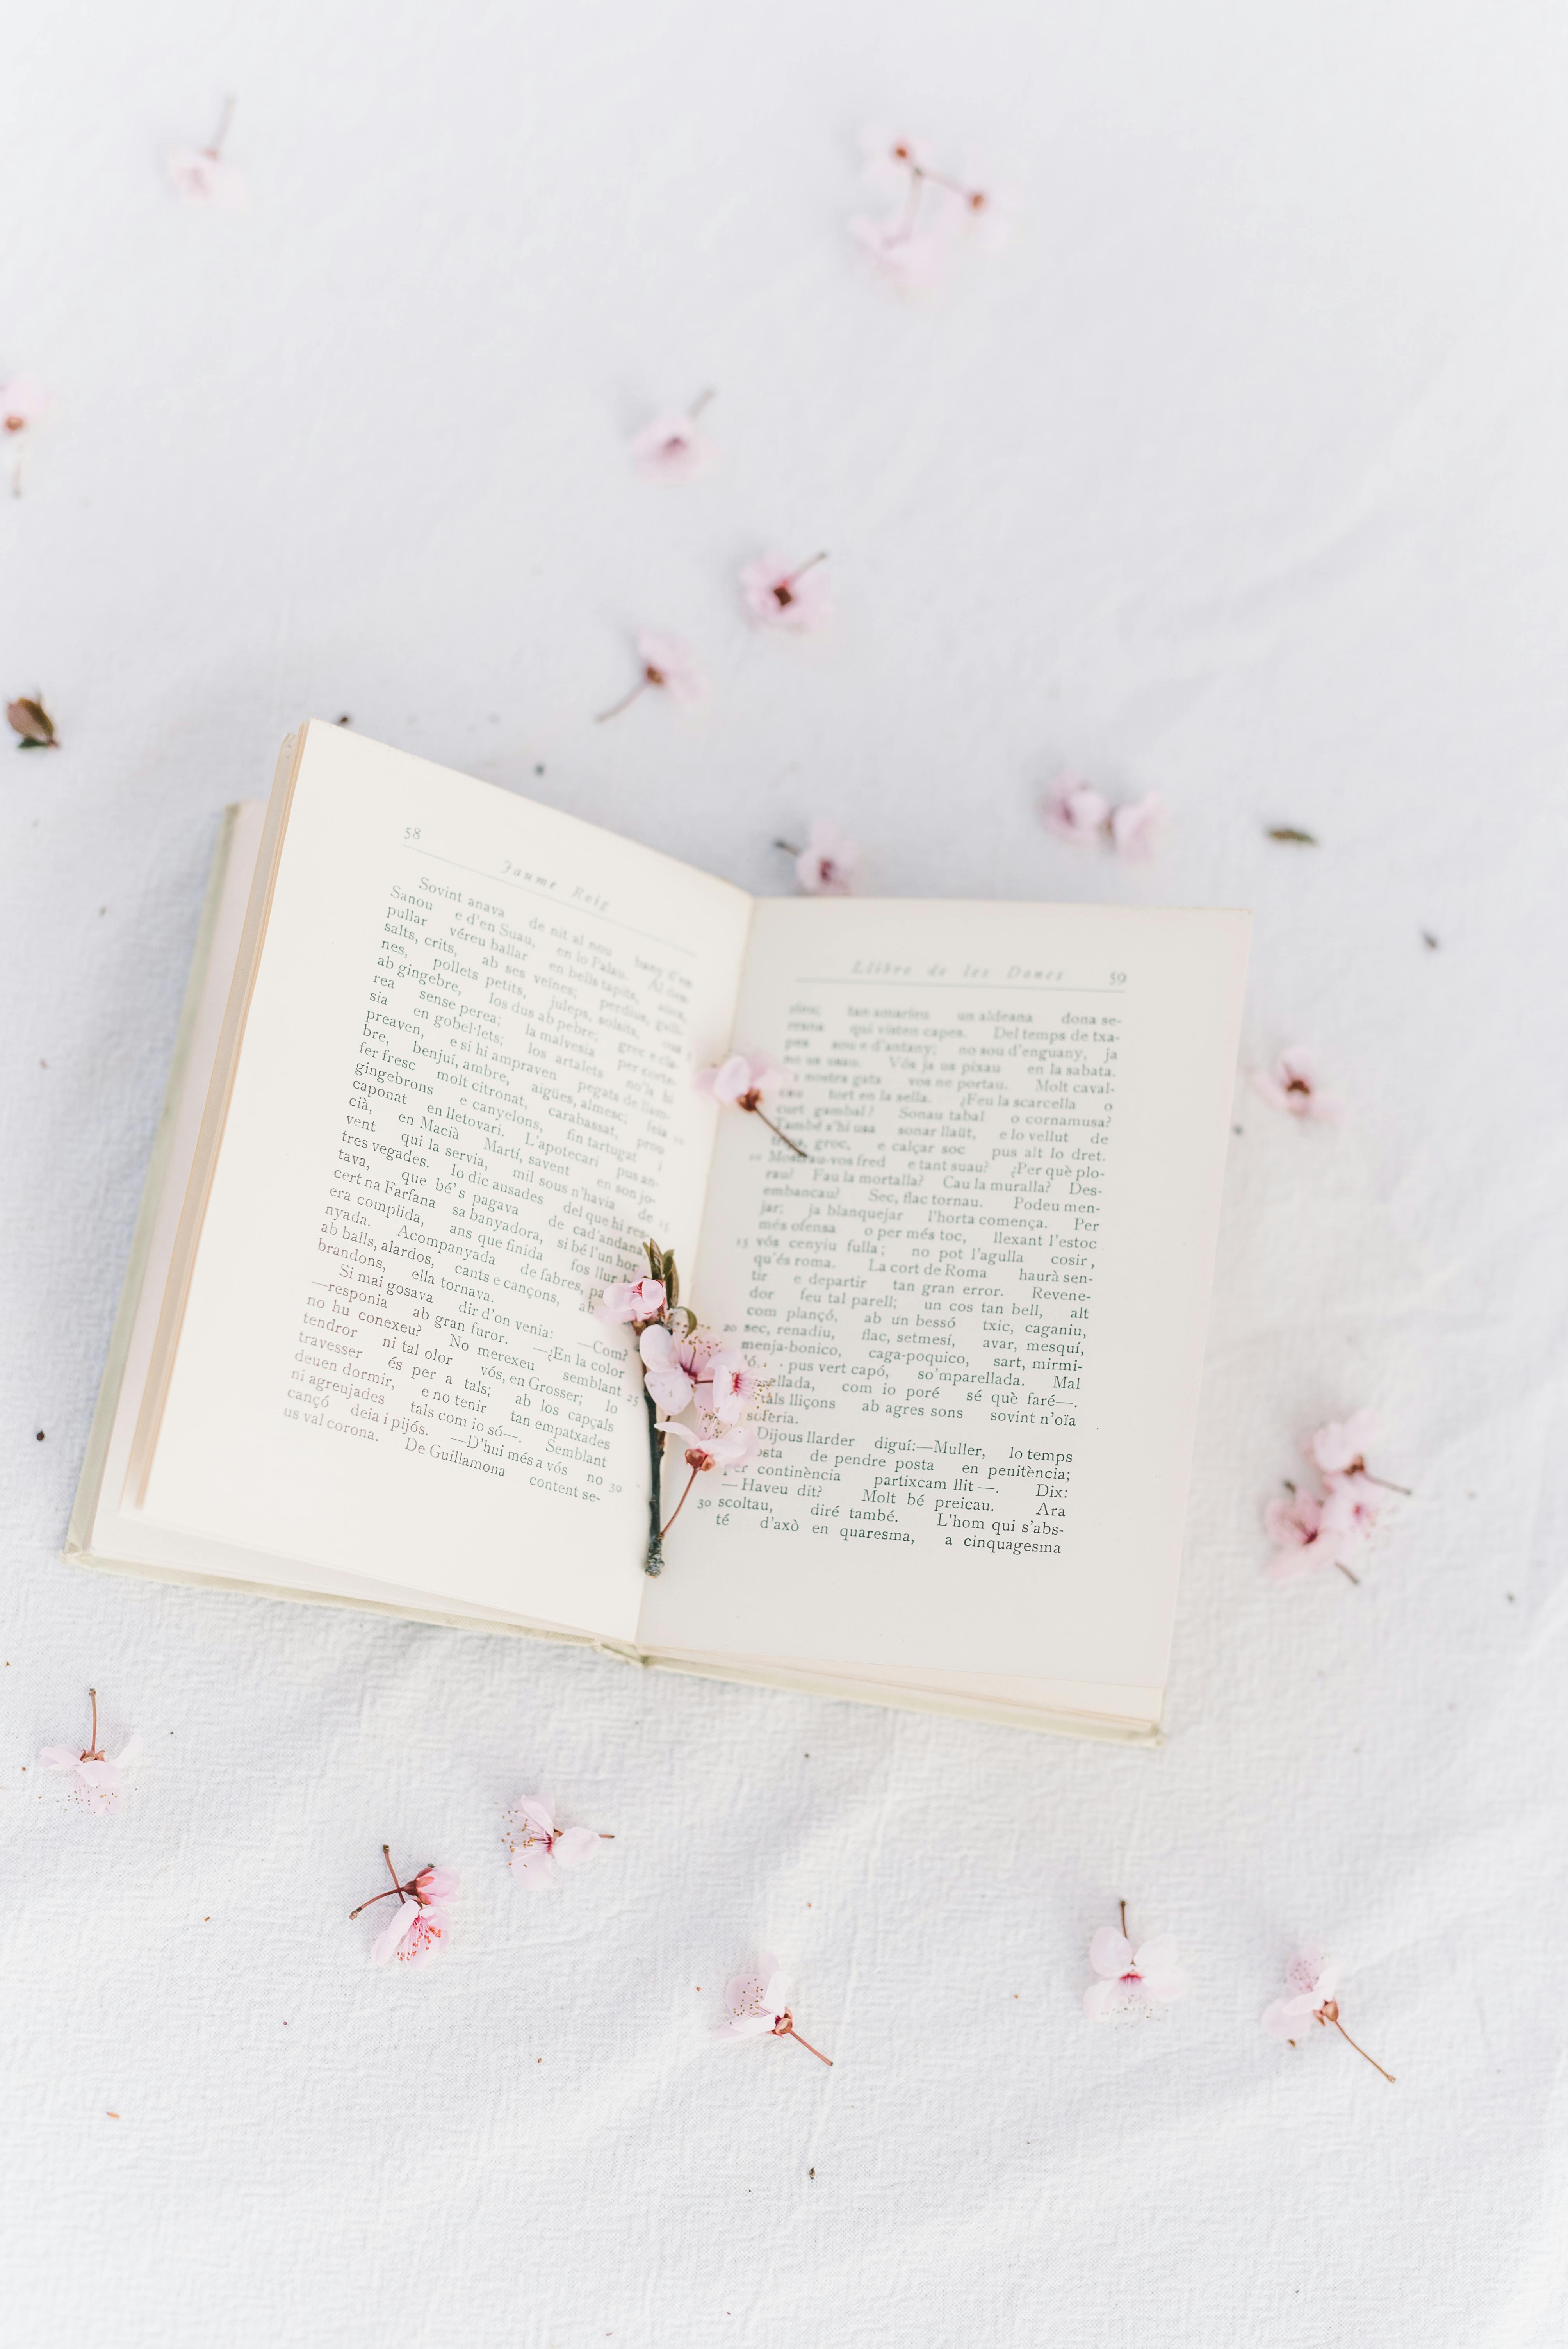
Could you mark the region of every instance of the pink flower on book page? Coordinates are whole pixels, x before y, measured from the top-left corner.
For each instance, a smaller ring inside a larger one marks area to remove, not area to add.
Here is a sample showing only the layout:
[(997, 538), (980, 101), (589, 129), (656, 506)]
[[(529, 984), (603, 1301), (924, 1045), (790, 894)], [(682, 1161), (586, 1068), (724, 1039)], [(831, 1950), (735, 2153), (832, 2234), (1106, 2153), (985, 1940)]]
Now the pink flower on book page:
[(679, 1333), (663, 1322), (643, 1330), (638, 1350), (644, 1365), (645, 1391), (660, 1411), (676, 1414), (691, 1404), (700, 1378), (706, 1377), (707, 1347), (691, 1332)]
[(699, 1408), (727, 1427), (734, 1425), (756, 1402), (761, 1387), (755, 1372), (748, 1368), (738, 1350), (725, 1349), (712, 1352), (706, 1364), (706, 1377), (696, 1392)]
[(860, 848), (830, 819), (818, 818), (811, 823), (804, 849), (785, 848), (795, 859), (796, 884), (803, 894), (841, 895), (852, 894), (854, 873), (860, 858)]
[(1181, 1966), (1175, 1942), (1170, 1935), (1159, 1936), (1134, 1947), (1125, 1930), (1126, 1903), (1120, 1903), (1122, 1929), (1103, 1927), (1096, 1930), (1089, 1944), (1088, 1961), (1099, 1979), (1084, 1992), (1083, 2011), (1090, 2021), (1138, 2022), (1160, 2014), (1167, 2005), (1187, 1995), (1191, 1986), (1191, 1977)]
[(645, 1278), (634, 1282), (610, 1284), (594, 1310), (595, 1317), (606, 1325), (644, 1324), (656, 1320), (663, 1315), (665, 1306), (665, 1291), (662, 1282)]
[(1270, 2035), (1295, 2046), (1314, 2024), (1336, 2029), (1349, 2046), (1392, 2085), (1395, 2078), (1351, 2038), (1341, 2022), (1337, 1993), (1341, 1969), (1315, 1950), (1307, 1950), (1292, 1958), (1285, 1970), (1285, 1995), (1273, 2002), (1261, 2017), (1263, 2029)]
[(221, 150), (232, 117), (234, 100), (226, 98), (219, 129), (211, 145), (204, 150), (173, 149), (165, 157), (166, 169), (172, 187), (182, 202), (223, 210), (236, 210), (244, 204), (247, 195), (246, 184), (238, 171), (223, 159)]
[(789, 2004), (791, 1985), (771, 1952), (764, 1952), (756, 1972), (731, 1978), (725, 1990), (726, 2021), (717, 2028), (716, 2035), (726, 2040), (749, 2039), (766, 2035), (793, 2038), (830, 2067), (832, 2060), (805, 2041), (796, 2030)]
[(1040, 802), (1040, 812), (1047, 829), (1062, 839), (1079, 846), (1089, 846), (1106, 835), (1111, 813), (1109, 801), (1078, 778), (1068, 776), (1061, 779)]
[(397, 1904), (372, 1946), (371, 1961), (378, 1965), (394, 1960), (418, 1968), (429, 1962), (444, 1947), (451, 1926), (445, 1904), (458, 1888), (459, 1877), (451, 1870), (429, 1863), (406, 1882), (399, 1881), (390, 1858), (389, 1847), (383, 1845), (383, 1854), (392, 1885), (350, 1911), (350, 1921), (382, 1900), (395, 1899)]
[(634, 464), (645, 477), (672, 481), (688, 480), (704, 469), (710, 457), (710, 446), (696, 429), (696, 419), (714, 394), (705, 390), (686, 411), (669, 411), (658, 415), (634, 435), (630, 445)]
[(573, 1868), (597, 1854), (602, 1844), (614, 1838), (583, 1827), (560, 1828), (555, 1825), (553, 1798), (542, 1796), (522, 1797), (514, 1807), (508, 1835), (511, 1869), (517, 1880), (530, 1890), (544, 1889), (554, 1884), (556, 1869)]
[(1302, 1047), (1292, 1047), (1280, 1054), (1272, 1071), (1253, 1071), (1250, 1078), (1255, 1091), (1270, 1104), (1301, 1120), (1334, 1121), (1341, 1115), (1339, 1102), (1321, 1092), (1313, 1059)]
[(597, 722), (603, 722), (621, 713), (641, 694), (650, 689), (667, 690), (675, 701), (690, 707), (702, 700), (706, 688), (694, 655), (681, 640), (671, 636), (645, 630), (636, 632), (634, 645), (643, 669), (638, 680), (620, 700), (598, 714)]
[(829, 558), (821, 551), (804, 562), (793, 564), (785, 557), (769, 554), (744, 566), (738, 575), (742, 602), (753, 616), (764, 624), (801, 633), (821, 623), (830, 611), (830, 586), (819, 567)]
[(763, 1124), (801, 1159), (808, 1154), (778, 1127), (761, 1106), (765, 1098), (789, 1072), (765, 1054), (733, 1053), (720, 1064), (694, 1072), (694, 1089), (715, 1101), (720, 1106), (732, 1106), (758, 1117)]
[(1117, 853), (1131, 859), (1147, 859), (1151, 854), (1167, 811), (1158, 793), (1149, 792), (1140, 801), (1121, 803), (1109, 812), (1109, 825), (1111, 843)]
[(79, 1750), (62, 1744), (43, 1748), (38, 1758), (44, 1767), (72, 1778), (71, 1795), (94, 1812), (103, 1813), (118, 1807), (123, 1789), (122, 1771), (141, 1751), (140, 1740), (133, 1736), (111, 1760), (106, 1755), (99, 1743), (96, 1690), (89, 1690), (92, 1719), (88, 1747)]

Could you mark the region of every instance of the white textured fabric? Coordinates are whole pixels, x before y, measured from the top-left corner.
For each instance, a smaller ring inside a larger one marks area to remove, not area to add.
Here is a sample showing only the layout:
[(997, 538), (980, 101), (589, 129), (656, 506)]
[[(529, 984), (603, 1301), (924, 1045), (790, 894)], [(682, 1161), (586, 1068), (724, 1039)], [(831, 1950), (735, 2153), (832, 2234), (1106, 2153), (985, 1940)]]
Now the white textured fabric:
[[(1, 517), (5, 691), (45, 690), (65, 749), (0, 756), (5, 849), (5, 1616), (0, 1713), (5, 2338), (33, 2349), (479, 2343), (1050, 2349), (1545, 2349), (1564, 2338), (1563, 1345), (1564, 531), (1561, 15), (1551, 5), (1119, 0), (542, 6), (55, 2), (8, 28), (0, 362), (56, 395)], [(789, 882), (771, 841), (829, 812), (865, 844), (871, 889), (1252, 904), (1258, 916), (1248, 1051), (1312, 1041), (1348, 1112), (1338, 1131), (1302, 1131), (1241, 1092), (1165, 1748), (1130, 1754), (648, 1674), (549, 1648), (93, 1576), (59, 1559), (222, 802), (264, 787), (284, 727), (345, 710), (367, 733), (539, 795), (765, 890)], [(1015, 245), (914, 304), (876, 283), (847, 234), (861, 117), (896, 119), (1017, 192)], [(1414, 1486), (1364, 1578), (1271, 1588), (1258, 1514), (1315, 1421), (1367, 1402), (1386, 1412), (1385, 1470)], [(1173, 1934), (1196, 1989), (1161, 2024), (1097, 2033), (1080, 2016), (1089, 1938), (1126, 1897), (1134, 1937)], [(1032, 802), (1063, 762), (1172, 810), (1161, 859), (1138, 872), (1049, 841)], [(450, 1955), (421, 1973), (368, 1967), (381, 1842), (462, 1870)], [(36, 1771), (40, 1745), (82, 1736), (87, 1684), (150, 1748), (119, 1817), (77, 1815)], [(531, 1899), (505, 1872), (501, 1806), (535, 1789), (617, 1838), (608, 1857)], [(1257, 2027), (1301, 1939), (1341, 1959), (1346, 2023), (1398, 2077), (1389, 2088), (1330, 2033), (1293, 2053)], [(836, 623), (797, 642), (749, 631), (733, 575), (756, 553), (830, 551)], [(831, 2073), (787, 2043), (714, 2044), (722, 1982), (772, 1947)], [(687, 487), (634, 479), (627, 433), (710, 384), (719, 463)], [(686, 635), (714, 687), (696, 714), (647, 698), (603, 728), (640, 624)], [(228, 88), (245, 212), (181, 210), (160, 180), (161, 149), (206, 140)]]

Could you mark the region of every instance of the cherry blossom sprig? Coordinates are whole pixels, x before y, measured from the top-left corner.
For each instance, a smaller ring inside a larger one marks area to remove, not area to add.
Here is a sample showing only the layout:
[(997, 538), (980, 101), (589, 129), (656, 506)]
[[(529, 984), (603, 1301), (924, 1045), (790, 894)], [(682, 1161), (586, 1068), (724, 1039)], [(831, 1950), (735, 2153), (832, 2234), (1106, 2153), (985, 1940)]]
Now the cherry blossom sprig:
[(810, 826), (804, 849), (779, 839), (772, 845), (794, 859), (796, 884), (803, 895), (849, 895), (853, 893), (853, 878), (860, 858), (860, 848), (830, 819), (818, 818)]
[(1342, 1970), (1313, 1949), (1295, 1955), (1285, 1969), (1285, 1994), (1271, 2003), (1260, 2019), (1264, 2032), (1295, 2046), (1309, 2023), (1336, 2029), (1345, 2042), (1392, 2085), (1396, 2078), (1352, 2038), (1344, 2027), (1336, 1993)]
[(217, 133), (209, 146), (200, 150), (184, 148), (170, 150), (165, 159), (166, 170), (172, 187), (182, 202), (225, 210), (239, 209), (246, 201), (247, 190), (242, 175), (222, 156), (222, 150), (232, 121), (235, 101), (232, 96), (225, 98)]
[(830, 2069), (833, 2060), (805, 2040), (796, 2029), (789, 2003), (791, 1986), (772, 1952), (762, 1953), (756, 1973), (738, 1975), (728, 1982), (724, 1995), (729, 2019), (717, 2028), (716, 2036), (730, 2041), (767, 2035), (790, 2037)]
[(106, 1812), (118, 1806), (122, 1790), (121, 1772), (141, 1751), (141, 1741), (133, 1735), (111, 1760), (100, 1746), (96, 1689), (89, 1689), (91, 1724), (88, 1744), (78, 1752), (66, 1744), (42, 1748), (38, 1759), (46, 1768), (73, 1776), (72, 1794), (95, 1812)]
[(761, 625), (799, 633), (820, 625), (829, 615), (831, 605), (830, 586), (819, 567), (830, 559), (825, 549), (795, 564), (783, 556), (770, 553), (743, 566), (738, 578), (744, 606)]
[(6, 705), (7, 723), (18, 738), (17, 748), (26, 750), (46, 747), (59, 748), (55, 723), (39, 696), (19, 697)]
[(900, 199), (898, 212), (884, 219), (857, 215), (849, 222), (850, 233), (864, 246), (885, 274), (903, 286), (913, 288), (931, 284), (940, 274), (955, 222), (979, 230), (993, 242), (1003, 225), (1005, 207), (999, 205), (995, 193), (934, 167), (928, 148), (911, 138), (873, 126), (861, 133), (865, 182), (879, 192)]
[(683, 411), (665, 411), (655, 417), (634, 436), (629, 448), (637, 470), (649, 479), (677, 481), (688, 480), (706, 467), (710, 456), (710, 445), (696, 429), (696, 419), (716, 395), (712, 388), (706, 389)]
[(1060, 779), (1040, 802), (1040, 812), (1048, 831), (1072, 844), (1088, 848), (1098, 843), (1130, 858), (1144, 858), (1150, 854), (1166, 810), (1159, 795), (1151, 792), (1137, 801), (1114, 804), (1078, 777), (1068, 776)]
[(417, 1967), (428, 1963), (444, 1948), (450, 1922), (444, 1904), (457, 1889), (459, 1878), (454, 1872), (429, 1862), (406, 1882), (399, 1880), (387, 1844), (382, 1845), (383, 1855), (391, 1881), (390, 1887), (373, 1896), (350, 1913), (350, 1922), (381, 1900), (396, 1898), (400, 1906), (371, 1948), (371, 1962), (380, 1964), (395, 1959)]
[[(699, 1327), (695, 1313), (679, 1302), (679, 1279), (673, 1252), (650, 1240), (645, 1247), (650, 1277), (608, 1287), (595, 1309), (596, 1318), (608, 1324), (628, 1326), (636, 1340), (643, 1375), (650, 1454), (650, 1521), (645, 1570), (652, 1576), (663, 1571), (663, 1542), (699, 1475), (748, 1466), (758, 1451), (756, 1432), (738, 1423), (760, 1398), (761, 1383), (737, 1349), (726, 1346), (719, 1335)], [(665, 1442), (670, 1438), (682, 1444), (690, 1475), (669, 1519), (662, 1517), (662, 1470)], [(689, 1410), (694, 1419), (685, 1423), (678, 1415)]]
[(1127, 1903), (1119, 1901), (1120, 1928), (1098, 1928), (1089, 1943), (1088, 1962), (1099, 1979), (1084, 1992), (1084, 2013), (1090, 2021), (1136, 2023), (1160, 2014), (1167, 2005), (1186, 1996), (1191, 1986), (1191, 1976), (1181, 1967), (1174, 1939), (1165, 1934), (1134, 1946), (1127, 1931)]
[(1314, 1057), (1303, 1047), (1292, 1046), (1279, 1055), (1271, 1070), (1253, 1070), (1249, 1078), (1255, 1092), (1272, 1106), (1301, 1121), (1336, 1122), (1342, 1113), (1339, 1102), (1321, 1091)]
[(9, 473), (12, 497), (21, 496), (22, 464), (24, 450), (30, 428), (46, 409), (50, 403), (40, 383), (31, 376), (20, 373), (0, 386), (0, 430), (4, 435), (4, 462)]
[(640, 696), (650, 689), (667, 691), (673, 699), (686, 706), (694, 706), (703, 698), (705, 685), (694, 656), (682, 641), (671, 636), (639, 630), (633, 640), (642, 667), (638, 681), (615, 703), (597, 714), (596, 722), (605, 722), (622, 713)]
[(547, 1889), (554, 1883), (556, 1869), (574, 1868), (597, 1854), (602, 1844), (614, 1839), (614, 1836), (581, 1827), (560, 1828), (556, 1826), (554, 1799), (547, 1796), (521, 1796), (510, 1816), (506, 1837), (512, 1875), (529, 1890)]
[(1270, 1501), (1264, 1512), (1264, 1528), (1277, 1547), (1270, 1572), (1275, 1580), (1291, 1580), (1319, 1568), (1336, 1568), (1355, 1584), (1360, 1579), (1351, 1565), (1365, 1550), (1388, 1493), (1409, 1498), (1411, 1490), (1367, 1471), (1364, 1450), (1381, 1427), (1377, 1413), (1364, 1408), (1342, 1422), (1330, 1422), (1303, 1438), (1303, 1453), (1323, 1477), (1326, 1489), (1322, 1495), (1301, 1490), (1290, 1480), (1285, 1480), (1286, 1499)]
[(763, 1101), (789, 1073), (768, 1055), (734, 1053), (717, 1066), (698, 1071), (693, 1079), (695, 1089), (722, 1106), (731, 1106), (758, 1117), (761, 1123), (802, 1160), (809, 1156), (803, 1148), (785, 1134), (762, 1108)]

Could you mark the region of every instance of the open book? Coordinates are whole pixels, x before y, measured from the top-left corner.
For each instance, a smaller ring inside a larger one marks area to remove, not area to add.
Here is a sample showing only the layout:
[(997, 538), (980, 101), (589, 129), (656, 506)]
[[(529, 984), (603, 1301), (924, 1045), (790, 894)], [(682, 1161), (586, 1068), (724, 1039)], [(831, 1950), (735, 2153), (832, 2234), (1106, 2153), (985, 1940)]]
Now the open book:
[[(67, 1554), (94, 1564), (589, 1641), (637, 1662), (1032, 1725), (1147, 1741), (1158, 1733), (1170, 1643), (1249, 931), (1245, 914), (1009, 903), (760, 898), (573, 818), (315, 720), (285, 742), (270, 800), (229, 811)], [(636, 1278), (649, 1237), (675, 1251), (687, 1297), (764, 1374), (759, 1459), (746, 1475), (704, 1475), (647, 1577), (648, 1436), (634, 1343), (590, 1312), (606, 1284)], [(695, 1089), (692, 1072), (736, 1048), (769, 1051), (791, 1072), (776, 1113), (807, 1155)]]

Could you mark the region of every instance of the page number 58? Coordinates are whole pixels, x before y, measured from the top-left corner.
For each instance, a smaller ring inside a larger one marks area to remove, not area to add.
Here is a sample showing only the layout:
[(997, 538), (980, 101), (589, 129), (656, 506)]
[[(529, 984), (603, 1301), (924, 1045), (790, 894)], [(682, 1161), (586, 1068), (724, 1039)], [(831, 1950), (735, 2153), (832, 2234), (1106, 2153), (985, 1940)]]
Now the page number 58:
[(421, 838), (421, 829), (418, 826), (405, 826), (404, 837), (405, 841), (416, 841)]

